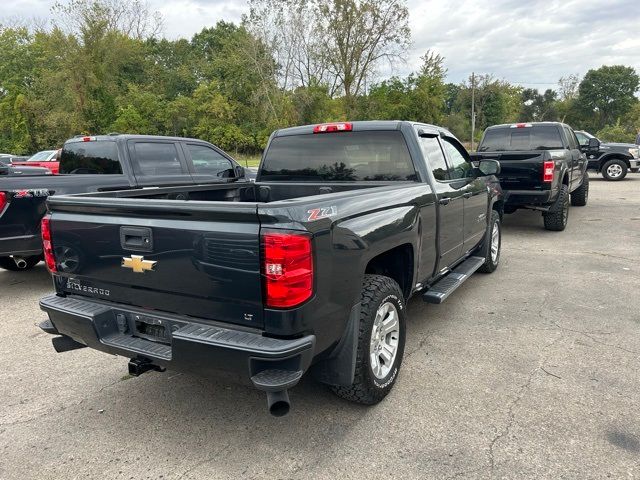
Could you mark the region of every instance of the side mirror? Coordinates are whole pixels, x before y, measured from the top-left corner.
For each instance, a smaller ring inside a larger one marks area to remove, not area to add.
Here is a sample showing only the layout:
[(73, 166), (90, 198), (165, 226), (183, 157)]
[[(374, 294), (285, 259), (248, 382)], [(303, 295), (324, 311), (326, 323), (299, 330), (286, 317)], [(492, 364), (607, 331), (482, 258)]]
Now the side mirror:
[(2, 164), (0, 164), (0, 175), (8, 175), (9, 173), (9, 168), (11, 168)]
[(600, 141), (596, 138), (592, 138), (594, 137), (590, 138), (589, 137), (588, 145), (587, 145), (590, 150), (595, 150), (599, 148), (600, 146)]
[(484, 159), (486, 160), (480, 160), (478, 165), (478, 169), (482, 175), (496, 175), (500, 174), (501, 170), (501, 166), (499, 162), (495, 160)]
[(245, 169), (241, 166), (237, 165), (234, 170), (236, 179), (237, 178), (241, 178), (245, 177)]

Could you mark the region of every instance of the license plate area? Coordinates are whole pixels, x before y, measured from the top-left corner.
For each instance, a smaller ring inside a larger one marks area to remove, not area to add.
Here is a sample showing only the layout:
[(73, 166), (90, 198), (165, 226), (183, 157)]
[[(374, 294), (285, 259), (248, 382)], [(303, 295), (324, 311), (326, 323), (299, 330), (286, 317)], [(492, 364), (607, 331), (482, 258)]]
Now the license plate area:
[(166, 322), (160, 319), (143, 315), (133, 314), (130, 317), (128, 322), (133, 336), (143, 338), (151, 341), (168, 344), (171, 344), (170, 325)]

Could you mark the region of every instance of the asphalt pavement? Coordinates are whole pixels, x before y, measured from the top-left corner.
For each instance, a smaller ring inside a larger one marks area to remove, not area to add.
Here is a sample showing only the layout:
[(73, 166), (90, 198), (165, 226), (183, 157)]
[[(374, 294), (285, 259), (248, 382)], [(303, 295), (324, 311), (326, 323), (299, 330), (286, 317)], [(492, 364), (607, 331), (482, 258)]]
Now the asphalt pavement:
[(291, 393), (292, 409), (288, 417), (269, 417), (264, 394), (247, 386), (168, 371), (132, 378), (127, 375), (127, 359), (84, 349), (56, 355), (47, 336), (33, 324), (44, 319), (37, 300), (52, 289), (44, 264), (22, 274), (0, 270), (0, 479), (216, 479), (267, 478), (279, 479), (452, 478), (541, 478), (560, 479), (640, 478), (640, 174), (631, 174), (623, 182), (606, 182), (592, 175), (590, 204), (571, 208), (568, 228), (561, 233), (544, 231), (540, 213), (521, 211), (505, 218), (501, 265), (494, 274), (476, 274), (442, 305), (429, 305), (414, 297), (409, 306), (408, 343), (401, 372), (392, 393), (381, 404), (367, 408), (336, 398), (327, 388), (306, 377)]

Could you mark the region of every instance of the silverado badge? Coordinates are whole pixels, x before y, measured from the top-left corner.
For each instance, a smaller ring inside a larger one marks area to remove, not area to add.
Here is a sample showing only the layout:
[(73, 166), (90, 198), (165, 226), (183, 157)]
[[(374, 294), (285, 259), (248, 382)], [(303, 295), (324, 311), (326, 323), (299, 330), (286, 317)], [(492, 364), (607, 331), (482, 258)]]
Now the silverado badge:
[(131, 258), (124, 257), (121, 266), (125, 268), (130, 268), (136, 273), (145, 273), (143, 272), (149, 270), (153, 271), (157, 263), (156, 261), (144, 260), (144, 256), (135, 255), (131, 255)]

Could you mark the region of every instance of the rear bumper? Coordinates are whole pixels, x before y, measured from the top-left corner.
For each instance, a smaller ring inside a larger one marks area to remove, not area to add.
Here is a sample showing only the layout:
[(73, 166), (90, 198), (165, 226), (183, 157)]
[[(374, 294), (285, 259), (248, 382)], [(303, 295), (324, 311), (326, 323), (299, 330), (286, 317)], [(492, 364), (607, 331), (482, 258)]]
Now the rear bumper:
[(18, 255), (25, 256), (38, 255), (42, 253), (42, 241), (39, 235), (29, 235), (27, 236), (12, 237), (4, 238), (0, 238), (0, 256)]
[[(48, 295), (40, 300), (40, 307), (48, 314), (55, 331), (45, 330), (49, 333), (60, 334), (97, 350), (130, 358), (142, 359), (160, 367), (206, 375), (225, 373), (237, 374), (245, 380), (252, 380), (255, 387), (265, 390), (264, 383), (254, 378), (265, 371), (281, 372), (283, 380), (282, 388), (290, 388), (292, 376), (299, 378), (310, 366), (314, 352), (315, 336), (311, 335), (294, 339), (278, 339), (266, 337), (255, 331), (229, 328), (153, 311), (138, 310), (125, 305), (101, 303), (80, 297)], [(278, 390), (279, 385), (270, 383), (269, 389)], [(164, 332), (160, 341), (158, 331)]]
[(549, 190), (540, 191), (526, 190), (507, 190), (503, 192), (506, 205), (517, 206), (547, 206), (553, 202), (553, 191)]

